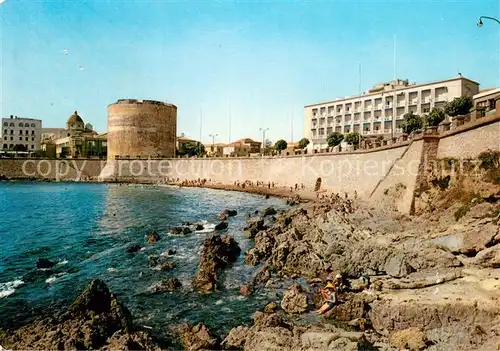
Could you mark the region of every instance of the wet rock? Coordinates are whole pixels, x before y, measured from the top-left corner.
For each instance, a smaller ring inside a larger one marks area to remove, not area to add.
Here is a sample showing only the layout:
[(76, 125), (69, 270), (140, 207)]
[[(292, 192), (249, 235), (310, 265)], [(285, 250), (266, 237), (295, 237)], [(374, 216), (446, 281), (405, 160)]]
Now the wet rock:
[(204, 226), (201, 224), (197, 224), (195, 228), (196, 231), (199, 231), (204, 230)]
[(264, 209), (263, 212), (262, 216), (264, 217), (267, 216), (276, 215), (277, 213), (277, 211), (272, 207), (268, 207)]
[(153, 230), (154, 231), (150, 231), (146, 236), (146, 241), (151, 244), (154, 243), (158, 242), (161, 238), (160, 237), (157, 233), (157, 232)]
[(249, 336), (249, 332), (250, 328), (243, 326), (239, 326), (232, 329), (227, 336), (222, 342), (221, 345), (224, 350), (239, 350), (243, 349), (247, 336)]
[(226, 214), (222, 213), (218, 215), (218, 219), (222, 221), (226, 221), (228, 218), (228, 216)]
[(54, 266), (56, 263), (44, 258), (38, 258), (36, 262), (36, 268), (41, 269), (48, 269)]
[(222, 222), (221, 222), (215, 226), (215, 230), (222, 231), (220, 230), (224, 230), (228, 228), (228, 223), (224, 221)]
[(176, 278), (170, 278), (155, 284), (151, 286), (148, 290), (153, 293), (171, 292), (176, 290), (180, 288), (182, 285), (180, 281)]
[(167, 252), (168, 255), (174, 255), (178, 252), (174, 249), (169, 249)]
[(240, 294), (243, 295), (251, 295), (253, 288), (251, 284), (246, 284), (248, 285), (243, 285), (240, 289)]
[(303, 313), (307, 311), (309, 307), (308, 304), (307, 297), (302, 291), (302, 287), (298, 284), (294, 284), (286, 291), (284, 295), (281, 303), (281, 307), (285, 312), (290, 313)]
[(399, 349), (407, 349), (411, 351), (417, 351), (422, 350), (426, 348), (427, 337), (424, 331), (419, 328), (412, 327), (407, 329), (395, 332), (391, 335), (390, 340), (390, 345)]
[(265, 306), (264, 311), (266, 313), (273, 313), (277, 312), (279, 307), (277, 303), (275, 302), (271, 302)]
[(198, 271), (192, 282), (194, 287), (199, 290), (208, 292), (216, 289), (219, 282), (219, 270), (225, 267), (228, 263), (235, 262), (241, 251), (241, 250), (236, 241), (232, 237), (228, 236), (213, 235), (206, 239), (205, 240), (201, 255), (200, 263), (198, 267)]
[(252, 219), (248, 221), (247, 225), (244, 229), (245, 235), (249, 238), (254, 238), (255, 236), (259, 231), (265, 230), (268, 228), (264, 225), (264, 221), (263, 219), (255, 218), (257, 219)]
[(165, 256), (149, 256), (148, 259), (148, 263), (149, 267), (155, 269), (164, 271), (168, 271), (174, 268), (175, 266), (175, 262), (169, 260), (169, 258)]
[(3, 337), (2, 346), (12, 349), (98, 349), (106, 346), (109, 338), (119, 331), (126, 335), (132, 330), (132, 318), (128, 309), (119, 303), (115, 296), (110, 293), (106, 285), (101, 280), (93, 280), (84, 291), (69, 307), (66, 313), (60, 316), (41, 318)]
[(134, 253), (140, 250), (141, 248), (141, 246), (137, 244), (129, 246), (126, 250), (127, 253)]
[(193, 231), (188, 227), (174, 227), (170, 229), (170, 233), (173, 235), (186, 235), (191, 233)]
[(203, 350), (216, 350), (220, 349), (220, 343), (219, 339), (212, 334), (209, 328), (207, 328), (204, 324), (200, 323), (196, 325), (191, 327), (190, 325), (184, 324), (175, 328), (179, 335), (181, 342), (184, 346), (186, 350), (192, 351)]
[(237, 211), (235, 210), (226, 209), (223, 211), (223, 215), (224, 214), (228, 217), (232, 217), (237, 215)]
[(269, 270), (266, 266), (262, 266), (253, 277), (252, 280), (252, 285), (254, 286), (258, 286), (264, 284), (271, 278), (271, 274)]

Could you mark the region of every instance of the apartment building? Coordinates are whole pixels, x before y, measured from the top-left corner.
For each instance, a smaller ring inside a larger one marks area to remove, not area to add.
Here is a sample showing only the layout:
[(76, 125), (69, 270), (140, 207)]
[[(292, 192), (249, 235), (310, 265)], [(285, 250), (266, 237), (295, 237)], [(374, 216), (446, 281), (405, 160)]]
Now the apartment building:
[(466, 95), (472, 96), (479, 92), (479, 83), (478, 83), (460, 75), (454, 78), (422, 84), (411, 83), (407, 80), (399, 79), (377, 85), (360, 95), (349, 97), (304, 106), (305, 114), (305, 137), (310, 140), (309, 149), (324, 149), (328, 147), (326, 140), (327, 136), (333, 132), (348, 133), (357, 132), (365, 136), (373, 136), (380, 135), (386, 138), (396, 137), (402, 133), (403, 116), (411, 111), (418, 115), (423, 115), (429, 112), (434, 107), (442, 107), (454, 98)]
[(22, 145), (25, 151), (30, 152), (40, 151), (41, 147), (41, 141), (42, 121), (38, 119), (28, 118), (23, 118), (11, 115), (9, 118), (2, 118), (1, 124), (2, 126), (2, 134), (1, 151), (7, 152), (16, 150), (21, 151), (19, 147), (15, 148), (16, 145)]

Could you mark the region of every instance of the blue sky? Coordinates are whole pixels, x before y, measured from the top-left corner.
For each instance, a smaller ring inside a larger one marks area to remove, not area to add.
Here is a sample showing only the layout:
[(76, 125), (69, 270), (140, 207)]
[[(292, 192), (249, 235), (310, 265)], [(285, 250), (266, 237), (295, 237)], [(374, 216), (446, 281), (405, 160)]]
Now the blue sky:
[(390, 80), (393, 76), (393, 39), (396, 35), (397, 77), (420, 83), (457, 76), (458, 72), (481, 83), (481, 88), (500, 86), (500, 25), (488, 20), (482, 28), (475, 26), (479, 15), (500, 16), (500, 1), (325, 1), (321, 2), (261, 1), (232, 2), (226, 1), (66, 1), (6, 0), (0, 5), (1, 21), (1, 114), (41, 118), (45, 127), (63, 127), (67, 118), (76, 108), (85, 121), (91, 123), (100, 131), (106, 131), (107, 105), (121, 98), (131, 98), (165, 100), (178, 106), (178, 132), (197, 139), (200, 135), (200, 115), (203, 115), (202, 140), (209, 141), (208, 134), (218, 133), (217, 142), (227, 142), (229, 138), (228, 120), (231, 113), (231, 140), (243, 137), (261, 138), (259, 127), (270, 128), (266, 135), (273, 141), (281, 138), (291, 140), (292, 120), (294, 141), (303, 136), (303, 105), (355, 94), (359, 91), (359, 64), (361, 64), (361, 86), (363, 91), (378, 82)]

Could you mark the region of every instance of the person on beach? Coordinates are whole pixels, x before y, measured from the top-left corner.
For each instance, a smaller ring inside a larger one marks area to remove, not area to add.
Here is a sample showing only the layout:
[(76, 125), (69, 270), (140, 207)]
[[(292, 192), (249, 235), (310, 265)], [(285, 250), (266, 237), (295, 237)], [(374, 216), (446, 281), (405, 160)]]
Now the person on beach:
[(336, 296), (336, 292), (334, 284), (330, 281), (329, 281), (324, 289), (320, 289), (319, 291), (322, 297), (323, 297), (324, 303), (319, 310), (316, 311), (316, 313), (321, 315), (333, 308), (337, 299)]

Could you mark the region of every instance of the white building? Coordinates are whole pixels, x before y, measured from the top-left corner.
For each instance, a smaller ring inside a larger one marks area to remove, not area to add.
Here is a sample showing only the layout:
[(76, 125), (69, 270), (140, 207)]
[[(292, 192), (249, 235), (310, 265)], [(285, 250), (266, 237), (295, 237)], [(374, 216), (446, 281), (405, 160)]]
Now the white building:
[(363, 135), (381, 135), (387, 138), (396, 137), (402, 133), (403, 116), (411, 111), (418, 115), (423, 115), (429, 112), (434, 107), (443, 107), (449, 101), (461, 96), (478, 94), (480, 84), (460, 75), (454, 78), (418, 85), (414, 83), (410, 84), (407, 80), (397, 80), (377, 85), (363, 94), (305, 106), (305, 137), (311, 141), (307, 149), (323, 149), (328, 147), (326, 140), (327, 136), (333, 132), (348, 133), (357, 132)]
[(2, 134), (1, 151), (13, 151), (16, 145), (23, 145), (26, 149), (26, 151), (31, 152), (39, 151), (41, 148), (41, 139), (42, 121), (38, 119), (26, 118), (22, 118), (11, 115), (10, 118), (2, 118), (1, 127), (2, 125)]

